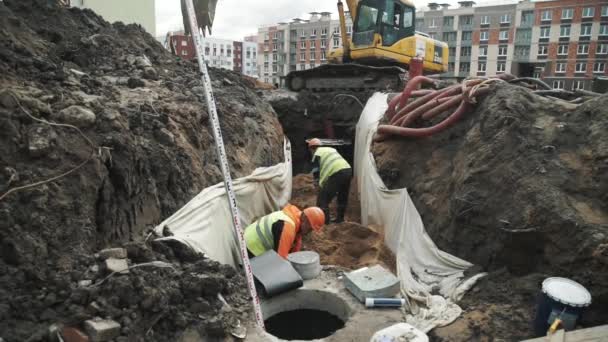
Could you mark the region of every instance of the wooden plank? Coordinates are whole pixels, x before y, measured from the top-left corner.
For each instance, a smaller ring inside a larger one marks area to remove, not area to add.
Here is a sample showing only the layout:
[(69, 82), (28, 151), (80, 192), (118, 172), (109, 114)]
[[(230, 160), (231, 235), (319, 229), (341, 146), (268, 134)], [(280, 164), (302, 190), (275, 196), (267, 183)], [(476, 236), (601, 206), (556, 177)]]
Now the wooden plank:
[[(599, 326), (590, 328), (571, 331), (563, 333), (563, 330), (560, 330), (550, 337), (549, 336), (526, 340), (522, 342), (552, 342), (556, 341), (563, 342), (608, 342), (608, 325)], [(559, 336), (564, 339), (558, 339), (554, 340), (553, 338), (560, 338), (556, 336), (559, 332), (562, 332), (563, 336)]]

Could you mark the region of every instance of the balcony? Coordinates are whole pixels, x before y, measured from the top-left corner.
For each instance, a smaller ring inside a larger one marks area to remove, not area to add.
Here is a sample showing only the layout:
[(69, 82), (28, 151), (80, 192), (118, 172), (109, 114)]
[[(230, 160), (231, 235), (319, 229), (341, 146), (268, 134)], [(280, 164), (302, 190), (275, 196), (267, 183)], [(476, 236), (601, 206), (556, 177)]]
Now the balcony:
[(516, 46), (517, 45), (528, 46), (531, 44), (531, 37), (518, 37), (520, 38), (516, 38), (514, 42)]
[(519, 26), (519, 28), (532, 28), (533, 25), (533, 21), (524, 21), (522, 20)]
[(443, 32), (453, 32), (457, 30), (455, 29), (453, 24), (451, 25), (443, 25), (442, 28)]
[(463, 31), (473, 31), (473, 25), (471, 24), (463, 24), (459, 26), (459, 29)]
[(451, 55), (448, 57), (448, 62), (455, 62), (455, 56)]
[(464, 40), (460, 42), (460, 45), (465, 47), (469, 47), (472, 46), (472, 41), (470, 40)]
[(469, 55), (467, 56), (460, 56), (459, 59), (460, 62), (470, 62), (471, 58), (471, 56)]
[(451, 47), (456, 47), (457, 43), (457, 41), (455, 40), (450, 40), (452, 41), (447, 41), (448, 46)]
[(439, 76), (440, 78), (443, 77), (454, 77), (455, 75), (454, 71), (448, 71), (448, 72), (440, 74)]

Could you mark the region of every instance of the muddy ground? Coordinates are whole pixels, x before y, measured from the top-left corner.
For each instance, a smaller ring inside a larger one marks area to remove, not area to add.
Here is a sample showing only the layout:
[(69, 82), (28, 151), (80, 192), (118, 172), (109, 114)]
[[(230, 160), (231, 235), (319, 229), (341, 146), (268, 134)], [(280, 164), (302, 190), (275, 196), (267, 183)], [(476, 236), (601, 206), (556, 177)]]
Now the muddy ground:
[(373, 150), (381, 176), (389, 188), (407, 187), (430, 235), (441, 249), (472, 262), (491, 272), (461, 302), (466, 314), (450, 327), (435, 329), (431, 334), (435, 340), (446, 341), (485, 340), (515, 340), (532, 336), (531, 326), (535, 312), (535, 299), (543, 279), (550, 276), (560, 276), (574, 279), (588, 288), (593, 296), (593, 303), (586, 312), (581, 323), (586, 327), (608, 323), (608, 255), (605, 250), (608, 240), (608, 114), (608, 95), (596, 98), (572, 110), (539, 97), (520, 87), (500, 86), (460, 122), (441, 134), (425, 139), (395, 139), (375, 144)]
[[(133, 270), (129, 276), (115, 277), (95, 291), (83, 290), (77, 283), (83, 280), (96, 282), (105, 275), (93, 253), (105, 247), (117, 247), (133, 241), (146, 249), (143, 241), (149, 229), (174, 212), (204, 188), (219, 182), (221, 178), (196, 65), (172, 56), (153, 38), (137, 25), (109, 24), (89, 10), (67, 9), (47, 0), (7, 0), (0, 3), (0, 238), (0, 337), (7, 341), (37, 341), (45, 339), (35, 334), (56, 323), (79, 325), (84, 319), (99, 316), (113, 318), (121, 323), (126, 313), (138, 316), (123, 324), (131, 330), (122, 332), (123, 340), (144, 339), (150, 341), (176, 340), (184, 325), (198, 327), (216, 321), (221, 304), (216, 295), (240, 283), (233, 272), (197, 257), (184, 261), (177, 257), (169, 260), (179, 272), (207, 275), (223, 285), (205, 294), (176, 294), (173, 289), (180, 288), (173, 271), (145, 268)], [(220, 120), (233, 177), (248, 175), (257, 167), (273, 165), (282, 160), (282, 129), (272, 108), (257, 95), (254, 85), (233, 72), (211, 69)], [(100, 304), (102, 312), (92, 312), (87, 308), (98, 295), (110, 304)], [(134, 296), (126, 302), (109, 294), (123, 291)], [(53, 180), (7, 194), (14, 189), (49, 180)], [(138, 262), (138, 256), (129, 252), (130, 264)], [(171, 254), (164, 248), (156, 246), (161, 255)], [(153, 303), (144, 302), (143, 294), (154, 299)], [(161, 316), (149, 332), (155, 316)], [(203, 303), (190, 309), (183, 305)]]

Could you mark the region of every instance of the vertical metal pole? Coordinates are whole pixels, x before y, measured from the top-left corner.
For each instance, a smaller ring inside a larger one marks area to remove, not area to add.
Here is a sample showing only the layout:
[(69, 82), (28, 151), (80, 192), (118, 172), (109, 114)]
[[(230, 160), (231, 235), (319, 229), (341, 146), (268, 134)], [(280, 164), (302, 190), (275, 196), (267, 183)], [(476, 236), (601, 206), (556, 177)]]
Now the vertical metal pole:
[(203, 86), (205, 90), (205, 96), (207, 104), (209, 117), (212, 125), (212, 130), (216, 144), (216, 148), (221, 169), (224, 179), (224, 183), (229, 204), (232, 216), (232, 222), (239, 244), (243, 265), (250, 294), (252, 298), (256, 321), (259, 326), (264, 330), (264, 322), (259, 299), (255, 286), (254, 279), (247, 251), (246, 243), (243, 234), (243, 230), (240, 223), (240, 217), (231, 177), (218, 117), (216, 105), (212, 89), (212, 85), (204, 59), (204, 53), (201, 35), (199, 30), (192, 0), (185, 0), (192, 34), (196, 50), (197, 58), (202, 77)]

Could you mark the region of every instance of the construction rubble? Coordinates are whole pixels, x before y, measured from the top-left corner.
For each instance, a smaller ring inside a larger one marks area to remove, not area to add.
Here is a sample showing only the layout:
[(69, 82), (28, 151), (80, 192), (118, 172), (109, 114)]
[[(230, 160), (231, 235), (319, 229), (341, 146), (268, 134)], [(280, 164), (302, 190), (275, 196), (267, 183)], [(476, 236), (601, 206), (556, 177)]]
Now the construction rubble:
[[(253, 326), (255, 319), (245, 277), (241, 269), (218, 263), (171, 239), (156, 240), (173, 235), (169, 229), (158, 235), (154, 229), (208, 187), (223, 182), (197, 64), (172, 55), (139, 26), (107, 22), (91, 11), (62, 7), (48, 0), (3, 0), (0, 9), (0, 342), (87, 341), (212, 341), (237, 340), (241, 326)], [(407, 188), (428, 234), (439, 249), (475, 265), (464, 272), (466, 277), (486, 272), (458, 303), (463, 311), (453, 323), (427, 332), (431, 341), (513, 341), (531, 338), (537, 298), (543, 280), (553, 276), (568, 277), (585, 286), (594, 297), (579, 325), (586, 327), (607, 324), (608, 308), (608, 94), (574, 102), (543, 97), (522, 86), (500, 83), (492, 85), (461, 118), (439, 133), (425, 137), (383, 136), (373, 142), (371, 153), (380, 176), (388, 189)], [(294, 176), (291, 203), (303, 208), (316, 205), (317, 189), (313, 183), (305, 138), (322, 137), (340, 140), (340, 151), (352, 163), (358, 122), (364, 106), (374, 92), (291, 93), (224, 69), (209, 69), (233, 179), (248, 176), (256, 169), (284, 162), (284, 136), (290, 140)], [(318, 252), (321, 264), (344, 272), (379, 264), (396, 275), (401, 271), (382, 227), (362, 224), (360, 196), (354, 175), (345, 222), (328, 224), (320, 233), (304, 237), (303, 250)], [(418, 120), (407, 123), (418, 129), (432, 124)]]

